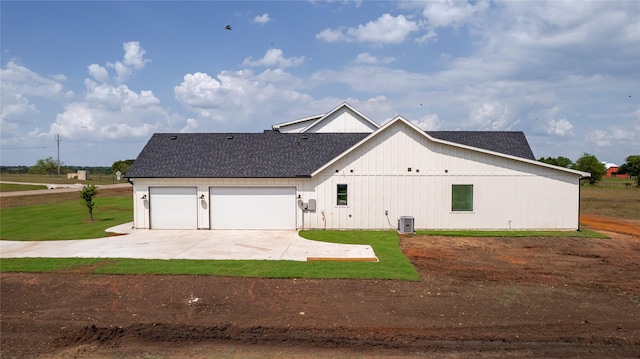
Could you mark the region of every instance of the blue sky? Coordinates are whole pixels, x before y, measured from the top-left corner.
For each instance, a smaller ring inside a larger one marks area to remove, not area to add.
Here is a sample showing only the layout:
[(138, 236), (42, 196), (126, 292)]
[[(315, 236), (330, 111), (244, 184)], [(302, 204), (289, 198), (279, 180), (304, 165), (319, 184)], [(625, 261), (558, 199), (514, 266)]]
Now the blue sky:
[(108, 166), (118, 160), (135, 158), (153, 132), (260, 132), (274, 124), (328, 112), (345, 101), (381, 125), (398, 114), (427, 130), (498, 130), (524, 131), (537, 158), (564, 156), (576, 161), (585, 151), (596, 155), (600, 160), (622, 164), (628, 155), (640, 154), (640, 1), (406, 1), (195, 1), (106, 1), (1, 1), (0, 5), (1, 59), (1, 108), (0, 161), (2, 165), (33, 165), (37, 159), (56, 156), (55, 135), (61, 135), (60, 160), (67, 165)]

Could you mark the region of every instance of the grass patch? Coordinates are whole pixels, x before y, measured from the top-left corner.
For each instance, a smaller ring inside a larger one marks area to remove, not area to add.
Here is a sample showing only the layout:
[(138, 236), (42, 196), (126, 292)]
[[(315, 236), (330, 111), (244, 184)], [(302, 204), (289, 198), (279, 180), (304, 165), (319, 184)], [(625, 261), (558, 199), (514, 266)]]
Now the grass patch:
[(632, 185), (634, 181), (611, 178), (602, 181), (594, 185), (582, 185), (580, 189), (581, 200), (580, 207), (581, 213), (586, 214), (617, 218), (626, 219), (640, 219), (640, 188), (634, 185)]
[(416, 231), (416, 235), (448, 236), (465, 237), (571, 237), (594, 238), (610, 238), (597, 232), (585, 229), (581, 229), (580, 231), (519, 231), (502, 231), (462, 230), (420, 230)]
[(87, 208), (82, 204), (80, 198), (56, 203), (34, 205), (0, 209), (0, 219), (2, 224), (0, 228), (0, 238), (6, 240), (13, 240), (34, 241), (96, 238), (109, 236), (104, 229), (132, 221), (133, 206), (132, 197), (103, 197), (97, 196), (94, 211), (94, 221), (90, 222)]
[(49, 188), (45, 185), (30, 185), (18, 184), (4, 183), (0, 183), (0, 192), (7, 192), (22, 191), (41, 190), (45, 190)]
[(380, 262), (343, 262), (337, 261), (323, 262), (274, 261), (264, 260), (168, 260), (122, 259), (35, 258), (8, 258), (0, 260), (0, 272), (51, 272), (72, 270), (80, 266), (92, 266), (99, 262), (104, 263), (91, 269), (91, 273), (110, 274), (151, 274), (174, 275), (208, 275), (269, 278), (322, 278), (385, 279), (418, 281), (420, 278), (415, 269), (399, 247), (399, 237), (395, 231), (301, 231), (301, 237), (333, 243), (360, 244), (368, 244), (372, 246)]

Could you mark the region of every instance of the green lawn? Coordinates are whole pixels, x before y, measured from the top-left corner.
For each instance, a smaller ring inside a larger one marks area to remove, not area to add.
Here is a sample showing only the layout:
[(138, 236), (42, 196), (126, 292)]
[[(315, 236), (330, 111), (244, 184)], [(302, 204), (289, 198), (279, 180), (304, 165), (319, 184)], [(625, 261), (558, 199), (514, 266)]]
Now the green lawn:
[(270, 278), (342, 278), (411, 280), (416, 281), (421, 279), (416, 271), (399, 247), (399, 237), (395, 231), (302, 231), (301, 236), (310, 239), (336, 243), (363, 244), (371, 245), (380, 261), (372, 262), (320, 261), (314, 262), (255, 260), (155, 260), (133, 259), (87, 259), (69, 258), (65, 259), (47, 258), (7, 258), (0, 260), (0, 272), (52, 272), (74, 270), (85, 266), (90, 273), (111, 274), (160, 274), (183, 275), (209, 275)]
[[(109, 274), (162, 274), (207, 275), (279, 278), (363, 278), (419, 280), (419, 276), (407, 258), (399, 248), (399, 237), (395, 231), (302, 231), (301, 236), (310, 239), (335, 243), (364, 244), (371, 245), (380, 260), (379, 262), (352, 262), (336, 261), (324, 262), (201, 260), (153, 260), (131, 259), (77, 258), (5, 258), (0, 261), (0, 271), (9, 272), (55, 272), (87, 267), (89, 272)], [(94, 211), (94, 221), (89, 223), (87, 210), (80, 201), (64, 201), (52, 204), (31, 205), (0, 209), (0, 218), (2, 225), (0, 229), (1, 238), (8, 240), (47, 240), (95, 238), (107, 236), (105, 229), (132, 220), (132, 197), (100, 197), (98, 194)]]
[(45, 185), (32, 185), (16, 184), (4, 183), (0, 183), (0, 192), (26, 191), (37, 190), (45, 190), (49, 188)]
[(6, 240), (51, 240), (96, 238), (109, 236), (105, 229), (113, 226), (132, 221), (133, 205), (131, 197), (102, 197), (98, 195), (95, 199), (96, 205), (94, 209), (94, 221), (90, 222), (87, 208), (81, 202), (80, 198), (76, 201), (66, 201), (50, 204), (32, 205), (0, 209), (0, 238)]

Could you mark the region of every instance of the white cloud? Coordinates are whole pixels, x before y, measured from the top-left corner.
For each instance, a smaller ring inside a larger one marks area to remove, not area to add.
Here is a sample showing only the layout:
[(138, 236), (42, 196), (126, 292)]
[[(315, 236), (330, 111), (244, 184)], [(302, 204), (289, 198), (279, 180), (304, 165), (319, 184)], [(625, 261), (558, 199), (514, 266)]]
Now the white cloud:
[(553, 135), (566, 136), (572, 134), (573, 125), (565, 118), (561, 118), (563, 119), (558, 120), (548, 119), (547, 123), (546, 133)]
[(88, 66), (89, 74), (96, 80), (100, 82), (108, 82), (109, 80), (109, 76), (107, 71), (106, 68), (96, 64), (92, 64)]
[(587, 141), (594, 143), (597, 147), (607, 147), (611, 145), (611, 140), (606, 132), (602, 130), (594, 130), (589, 132), (588, 132), (585, 137)]
[(330, 29), (326, 29), (315, 35), (315, 37), (318, 39), (328, 42), (333, 42), (344, 41), (347, 39), (344, 35), (341, 30)]
[(125, 82), (134, 71), (142, 69), (150, 60), (144, 58), (145, 50), (141, 48), (140, 43), (136, 41), (122, 43), (125, 53), (123, 57), (123, 61), (117, 61), (114, 63), (108, 62), (107, 67), (114, 69), (116, 73), (116, 80), (119, 82)]
[(339, 29), (326, 29), (317, 34), (316, 38), (329, 42), (343, 41), (352, 42), (359, 42), (379, 44), (397, 44), (403, 42), (409, 34), (418, 30), (418, 24), (414, 21), (408, 19), (403, 15), (399, 15), (395, 17), (388, 14), (384, 14), (376, 20), (363, 25), (359, 25), (357, 28)]
[(440, 27), (452, 26), (457, 27), (466, 23), (474, 17), (479, 12), (486, 10), (489, 6), (488, 1), (478, 1), (474, 5), (467, 2), (459, 1), (445, 0), (443, 1), (430, 1), (424, 2), (424, 6), (423, 15), (427, 20), (430, 28), (433, 29)]
[(20, 133), (22, 127), (32, 129), (41, 113), (38, 104), (41, 100), (54, 101), (62, 101), (73, 96), (72, 91), (65, 92), (62, 84), (59, 80), (67, 79), (60, 75), (52, 75), (56, 80), (44, 77), (17, 63), (11, 59), (0, 71), (0, 117), (1, 134), (3, 139)]
[(253, 21), (256, 23), (263, 24), (265, 24), (273, 20), (270, 18), (268, 13), (265, 13), (261, 15), (255, 17)]
[(297, 66), (303, 63), (305, 59), (304, 56), (300, 57), (284, 58), (282, 49), (276, 49), (272, 48), (267, 50), (263, 58), (254, 61), (251, 57), (245, 58), (242, 64), (245, 66), (258, 67), (273, 67), (284, 68), (288, 67)]
[[(0, 72), (2, 79), (0, 83), (3, 97), (7, 94), (19, 94), (25, 96), (36, 96), (50, 98), (59, 98), (72, 95), (63, 93), (63, 86), (60, 81), (49, 79), (38, 74), (23, 66), (17, 64), (14, 60), (10, 60)], [(54, 77), (59, 77), (59, 74)]]
[(308, 83), (308, 79), (294, 77), (280, 70), (267, 70), (261, 73), (255, 73), (249, 69), (239, 71), (223, 71), (214, 77), (206, 73), (186, 74), (182, 83), (174, 88), (175, 99), (196, 115), (194, 122), (187, 125), (200, 131), (218, 131), (221, 125), (227, 130), (255, 131), (268, 128), (275, 123), (325, 112), (345, 100), (364, 114), (373, 114), (377, 116), (393, 113), (391, 105), (385, 96), (370, 97), (365, 101), (349, 97), (323, 97), (316, 100), (308, 94), (296, 89)]
[(632, 144), (637, 144), (636, 137), (633, 131), (627, 128), (622, 128), (615, 126), (611, 126), (605, 129), (599, 129), (588, 132), (585, 137), (587, 141), (592, 142), (598, 147), (606, 147), (624, 145), (628, 146)]
[(132, 91), (125, 85), (112, 86), (107, 84), (98, 84), (90, 80), (85, 80), (86, 94), (84, 101), (77, 101), (65, 105), (63, 112), (57, 115), (56, 120), (50, 127), (48, 136), (59, 134), (66, 138), (72, 139), (91, 138), (95, 141), (149, 136), (153, 131), (170, 128), (170, 123), (178, 119), (160, 106), (160, 102), (151, 91), (142, 91), (138, 93)]
[(143, 58), (146, 51), (140, 47), (140, 43), (136, 41), (122, 43), (124, 48), (125, 52), (123, 59), (125, 65), (134, 69), (142, 69), (150, 60)]
[(507, 107), (497, 102), (493, 102), (491, 103), (484, 103), (472, 110), (469, 114), (469, 121), (467, 121), (465, 125), (471, 129), (484, 130), (508, 130), (518, 122), (512, 120)]
[(422, 117), (418, 120), (412, 120), (411, 122), (413, 123), (423, 130), (427, 131), (432, 130), (430, 131), (439, 130), (442, 126), (442, 122), (437, 114), (427, 114)]
[(387, 64), (391, 63), (395, 61), (395, 58), (391, 57), (388, 57), (383, 59), (379, 59), (375, 56), (374, 56), (367, 52), (363, 53), (361, 53), (357, 55), (356, 60), (355, 58), (354, 63), (359, 64), (366, 64), (370, 65), (383, 64)]

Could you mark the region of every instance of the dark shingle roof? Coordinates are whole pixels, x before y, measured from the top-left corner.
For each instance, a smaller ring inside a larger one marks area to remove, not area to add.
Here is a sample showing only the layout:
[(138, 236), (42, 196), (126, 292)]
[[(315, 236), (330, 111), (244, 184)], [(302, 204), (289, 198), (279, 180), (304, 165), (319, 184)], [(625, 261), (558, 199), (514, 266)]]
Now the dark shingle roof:
[[(154, 134), (143, 149), (130, 170), (125, 175), (129, 178), (284, 178), (308, 177), (315, 171), (368, 136), (370, 133), (329, 133), (285, 134), (274, 131), (266, 131), (262, 133), (164, 133)], [(535, 159), (523, 132), (427, 131), (433, 137), (452, 142), (529, 159)]]
[(370, 134), (366, 133), (283, 134), (273, 131), (266, 131), (262, 133), (235, 133), (231, 134), (219, 133), (159, 134), (154, 134), (143, 149), (126, 176), (130, 178), (151, 177), (166, 177), (179, 178), (183, 177), (210, 178), (289, 178), (307, 176)]
[(516, 131), (427, 131), (425, 132), (435, 138), (447, 141), (482, 149), (532, 160), (536, 159), (523, 132)]

